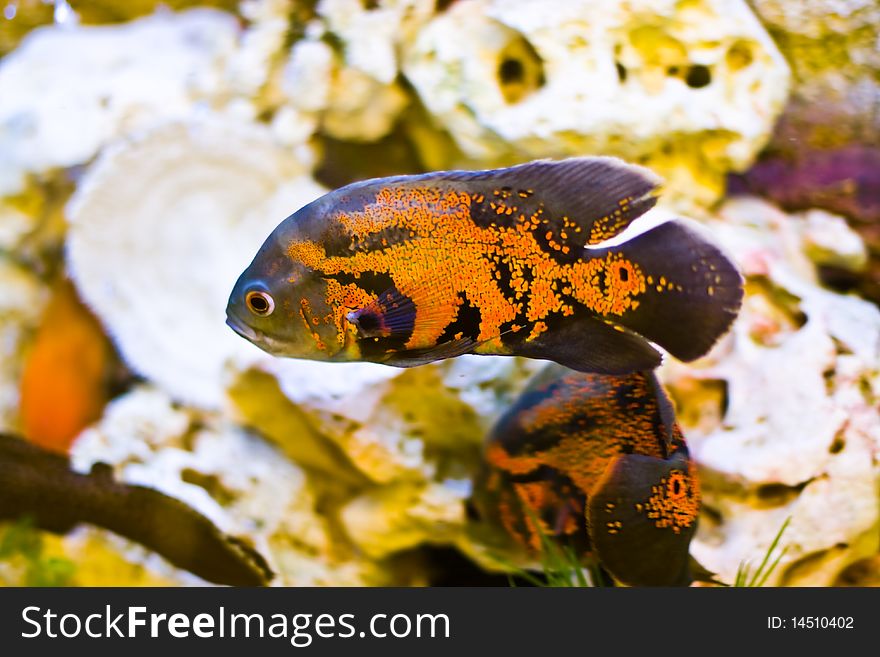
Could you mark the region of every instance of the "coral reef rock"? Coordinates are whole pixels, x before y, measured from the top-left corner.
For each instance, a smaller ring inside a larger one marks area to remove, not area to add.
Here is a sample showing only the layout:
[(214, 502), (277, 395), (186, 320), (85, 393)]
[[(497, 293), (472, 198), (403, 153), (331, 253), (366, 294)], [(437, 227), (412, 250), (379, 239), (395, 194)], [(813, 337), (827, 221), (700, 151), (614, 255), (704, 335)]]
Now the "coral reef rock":
[(238, 29), (234, 16), (217, 11), (204, 9), (175, 14), (158, 14), (119, 26), (45, 27), (32, 32), (15, 51), (0, 61), (0, 148), (0, 196), (17, 193), (24, 188), (26, 174), (89, 162), (110, 139), (160, 119), (188, 116), (197, 102), (208, 102), (221, 92), (223, 64), (235, 47)]
[(84, 176), (69, 206), (68, 260), (72, 276), (82, 296), (99, 316), (130, 366), (180, 399), (208, 407), (218, 407), (224, 398), (223, 367), (227, 358), (254, 359), (261, 352), (233, 334), (224, 323), (226, 301), (235, 279), (279, 220), (323, 192), (291, 153), (274, 142), (267, 127), (206, 117), (198, 123), (173, 123), (140, 133), (107, 148)]
[(479, 548), (466, 537), (464, 505), (470, 491), (470, 478), (477, 468), (482, 442), (491, 424), (516, 397), (528, 380), (545, 363), (505, 357), (466, 356), (406, 371), (374, 364), (333, 364), (283, 360), (263, 363), (241, 374), (230, 390), (233, 411), (240, 423), (258, 428), (300, 465), (321, 477), (326, 487), (332, 485), (340, 497), (339, 520), (343, 530), (358, 550), (376, 559), (423, 544), (453, 544), (472, 556)]
[[(757, 566), (786, 517), (793, 518), (780, 543), (790, 547), (770, 583), (829, 586), (846, 567), (877, 552), (880, 521), (877, 455), (880, 450), (880, 310), (860, 298), (829, 292), (817, 283), (816, 265), (809, 257), (815, 236), (802, 218), (788, 216), (762, 200), (743, 198), (726, 202), (712, 228), (731, 251), (747, 275), (747, 297), (733, 330), (709, 356), (689, 367), (669, 361), (661, 372), (679, 407), (679, 416), (701, 474), (706, 510), (691, 552), (705, 566), (730, 582), (743, 560)], [(837, 257), (849, 259), (855, 235), (850, 231)], [(829, 243), (818, 258), (828, 259)]]
[(854, 284), (851, 276), (849, 287), (855, 287), (864, 296), (880, 304), (880, 47), (878, 43), (880, 4), (869, 0), (809, 0), (793, 3), (782, 0), (753, 0), (752, 4), (791, 65), (794, 79), (791, 96), (769, 145), (758, 164), (736, 183), (757, 194), (773, 199), (789, 210), (820, 208), (846, 216), (865, 240), (871, 257), (869, 267)]
[[(447, 477), (468, 477), (487, 429), (542, 363), (507, 357), (465, 356), (446, 362), (405, 370), (367, 363), (335, 364), (290, 360), (263, 363), (243, 374), (231, 389), (231, 399), (244, 424), (260, 427), (287, 402), (288, 424), (274, 426), (270, 436), (280, 444), (289, 446), (303, 439), (303, 426), (310, 427), (367, 480), (379, 485), (402, 481), (441, 481)], [(270, 373), (278, 383), (268, 385), (264, 378)]]
[[(361, 0), (324, 0), (316, 5), (316, 16), (304, 26), (305, 38), (295, 43), (278, 79), (278, 93), (283, 101), (276, 121), (288, 124), (311, 123), (325, 134), (335, 138), (356, 141), (375, 141), (387, 134), (409, 102), (409, 96), (397, 80), (400, 68), (398, 51), (405, 40), (412, 38), (417, 28), (432, 15), (434, 2), (426, 0), (383, 0), (367, 7)], [(330, 43), (340, 44), (335, 49)]]
[(714, 201), (723, 190), (723, 173), (746, 168), (769, 137), (775, 119), (785, 102), (789, 80), (788, 66), (744, 0), (706, 0), (684, 3), (662, 0), (628, 3), (616, 1), (475, 0), (453, 4), (418, 33), (405, 51), (403, 69), (433, 118), (449, 132), (466, 157), (482, 161), (510, 161), (549, 156), (611, 154), (648, 164), (668, 179), (671, 194), (704, 204)]
[[(118, 480), (155, 488), (180, 499), (211, 519), (220, 529), (231, 534), (247, 536), (270, 563), (278, 575), (274, 583), (281, 585), (362, 585), (388, 582), (374, 565), (337, 554), (325, 519), (315, 513), (315, 498), (302, 471), (265, 442), (218, 417), (200, 415), (175, 406), (168, 395), (150, 386), (138, 387), (111, 404), (102, 422), (80, 435), (71, 453), (76, 468), (86, 472), (95, 461), (113, 464)], [(113, 547), (131, 562), (140, 563), (154, 576), (184, 583), (202, 582), (193, 576), (176, 570), (157, 555), (106, 532), (94, 529), (88, 531)], [(75, 545), (80, 538), (76, 534), (68, 539)]]

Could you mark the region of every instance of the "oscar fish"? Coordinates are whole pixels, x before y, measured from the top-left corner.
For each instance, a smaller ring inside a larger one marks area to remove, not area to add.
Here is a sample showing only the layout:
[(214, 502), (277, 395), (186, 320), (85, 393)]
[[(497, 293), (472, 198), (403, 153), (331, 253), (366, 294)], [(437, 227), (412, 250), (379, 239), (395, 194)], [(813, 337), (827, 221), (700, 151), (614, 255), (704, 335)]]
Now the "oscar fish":
[(480, 520), (500, 529), (532, 554), (541, 554), (546, 537), (570, 546), (579, 557), (596, 559), (603, 568), (624, 584), (640, 586), (688, 585), (693, 579), (689, 550), (700, 506), (700, 489), (684, 438), (675, 420), (673, 407), (652, 371), (615, 375), (575, 372), (554, 364), (543, 370), (510, 409), (495, 424), (485, 445), (483, 467), (475, 481), (471, 506)]
[(107, 529), (156, 551), (177, 567), (187, 570), (208, 581), (235, 586), (265, 586), (274, 576), (263, 556), (239, 538), (224, 534), (210, 520), (181, 501), (150, 488), (115, 481), (109, 464), (97, 463), (87, 475), (73, 471), (68, 458), (11, 435), (0, 433), (0, 521), (30, 518), (38, 528), (60, 534), (68, 532), (82, 522)]
[(623, 231), (656, 203), (659, 180), (651, 171), (611, 158), (575, 158), (559, 161), (541, 160), (505, 169), (438, 172), (363, 181), (335, 190), (298, 210), (276, 227), (234, 285), (226, 311), (229, 327), (272, 355), (330, 361), (370, 361), (406, 368), (467, 353), (513, 355), (552, 360), (579, 371), (622, 373), (655, 368), (662, 358), (651, 342), (687, 362), (705, 354), (735, 319), (742, 297), (742, 277), (733, 263), (699, 231), (674, 219), (627, 238)]

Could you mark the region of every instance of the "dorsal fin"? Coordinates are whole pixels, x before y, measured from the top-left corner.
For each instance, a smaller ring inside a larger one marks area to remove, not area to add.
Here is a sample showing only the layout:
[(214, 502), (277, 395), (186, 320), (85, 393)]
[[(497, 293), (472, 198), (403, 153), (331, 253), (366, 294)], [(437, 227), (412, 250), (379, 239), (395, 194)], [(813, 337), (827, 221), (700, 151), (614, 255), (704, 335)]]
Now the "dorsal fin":
[[(540, 218), (557, 237), (556, 241), (563, 243), (562, 233), (570, 234), (575, 245), (595, 244), (618, 234), (656, 203), (660, 178), (648, 169), (609, 157), (583, 157), (561, 160), (540, 160), (504, 169), (480, 171), (462, 171), (428, 174), (424, 178), (466, 183), (467, 191), (484, 196), (491, 216), (500, 224), (521, 213), (527, 216), (541, 208)], [(508, 216), (507, 207), (516, 208)]]
[(650, 170), (612, 157), (581, 157), (561, 160), (539, 160), (507, 168), (475, 171), (457, 170), (375, 179), (355, 183), (332, 193), (333, 200), (352, 209), (374, 197), (377, 190), (405, 186), (434, 186), (468, 192), (471, 200), (471, 218), (479, 225), (512, 226), (523, 217), (537, 221), (542, 235), (551, 232), (556, 243), (568, 245), (574, 258), (585, 244), (596, 244), (617, 235), (638, 217), (655, 205), (661, 179)]

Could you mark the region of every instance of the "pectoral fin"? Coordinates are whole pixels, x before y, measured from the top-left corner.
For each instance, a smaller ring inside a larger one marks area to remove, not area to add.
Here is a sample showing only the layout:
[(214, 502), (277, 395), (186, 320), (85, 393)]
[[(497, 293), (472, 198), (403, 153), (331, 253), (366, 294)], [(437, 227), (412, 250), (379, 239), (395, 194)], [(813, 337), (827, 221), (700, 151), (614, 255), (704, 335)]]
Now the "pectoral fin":
[(463, 338), (446, 342), (428, 348), (408, 350), (396, 353), (381, 362), (388, 365), (405, 368), (413, 367), (455, 357), (473, 352), (479, 343), (470, 338)]
[(361, 338), (388, 338), (406, 341), (412, 334), (416, 319), (416, 306), (412, 299), (403, 294), (394, 287), (381, 293), (371, 304), (351, 312), (347, 315), (347, 319), (357, 328), (358, 334)]

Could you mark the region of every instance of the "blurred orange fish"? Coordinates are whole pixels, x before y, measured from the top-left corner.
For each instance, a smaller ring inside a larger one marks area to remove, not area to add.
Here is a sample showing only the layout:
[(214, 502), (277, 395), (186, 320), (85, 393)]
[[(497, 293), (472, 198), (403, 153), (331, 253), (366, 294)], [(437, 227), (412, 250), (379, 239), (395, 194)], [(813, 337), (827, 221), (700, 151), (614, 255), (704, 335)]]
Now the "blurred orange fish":
[(73, 286), (69, 281), (63, 281), (56, 286), (42, 318), (35, 340), (26, 359), (20, 387), (20, 410), (23, 433), (34, 443), (57, 452), (66, 453), (72, 441), (83, 429), (100, 416), (108, 400), (109, 375), (115, 362), (113, 350), (98, 321), (79, 299)]
[(695, 530), (700, 506), (699, 482), (670, 401), (652, 372), (639, 372), (627, 375), (605, 375), (575, 372), (553, 365), (546, 368), (496, 424), (486, 445), (484, 466), (475, 483), (472, 505), (479, 518), (504, 529), (509, 536), (532, 552), (540, 553), (544, 548), (543, 534), (571, 547), (580, 558), (594, 557), (618, 581), (637, 586), (689, 585), (702, 569), (693, 572), (688, 549)]

